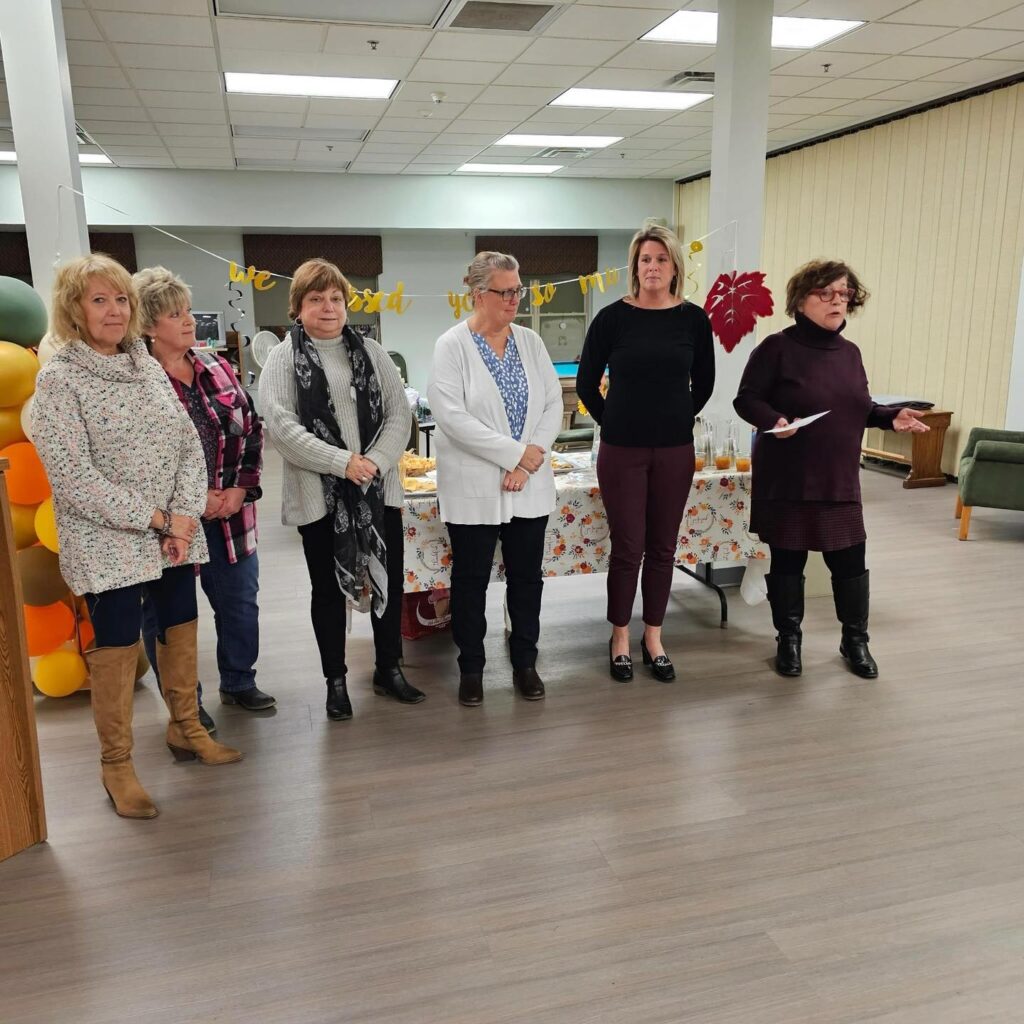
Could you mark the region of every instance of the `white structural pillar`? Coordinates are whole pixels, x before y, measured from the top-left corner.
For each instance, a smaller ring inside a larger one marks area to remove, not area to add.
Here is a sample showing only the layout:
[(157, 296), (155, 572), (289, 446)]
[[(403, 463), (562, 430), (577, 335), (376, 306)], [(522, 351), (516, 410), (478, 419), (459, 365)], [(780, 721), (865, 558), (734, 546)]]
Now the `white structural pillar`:
[(83, 198), (58, 185), (82, 189), (61, 4), (61, 0), (0, 0), (0, 40), (13, 130), (34, 287), (49, 302), (55, 259), (67, 260), (90, 252)]
[[(735, 229), (719, 230), (706, 241), (704, 268), (709, 289), (719, 273), (736, 269), (742, 272), (759, 270), (761, 261), (773, 2), (769, 0), (719, 0), (715, 71), (709, 215), (709, 232), (736, 221)], [(755, 338), (752, 332), (729, 354), (716, 343), (716, 389), (706, 414), (716, 419), (735, 417), (731, 404)]]

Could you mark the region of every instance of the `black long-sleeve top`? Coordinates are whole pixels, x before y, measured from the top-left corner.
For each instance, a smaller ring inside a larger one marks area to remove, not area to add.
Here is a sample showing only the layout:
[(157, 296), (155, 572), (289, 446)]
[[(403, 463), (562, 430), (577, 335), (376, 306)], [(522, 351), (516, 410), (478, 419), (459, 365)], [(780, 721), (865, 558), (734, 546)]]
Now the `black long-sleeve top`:
[[(620, 300), (601, 310), (593, 319), (587, 334), (577, 374), (577, 394), (590, 414), (601, 427), (602, 442), (630, 447), (671, 447), (692, 443), (694, 419), (712, 395), (715, 377), (714, 348), (709, 318), (702, 308), (689, 302), (663, 309), (644, 309)], [(610, 384), (607, 398), (602, 397), (598, 387), (607, 366)]]
[(862, 434), (866, 427), (890, 428), (899, 410), (872, 402), (859, 348), (840, 334), (846, 322), (835, 332), (819, 327), (798, 312), (795, 325), (764, 339), (751, 353), (733, 406), (742, 418), (762, 431), (773, 428), (781, 416), (790, 421), (830, 409), (829, 414), (785, 440), (770, 434), (759, 434), (753, 454), (753, 491), (755, 499), (844, 502), (861, 500), (859, 473)]

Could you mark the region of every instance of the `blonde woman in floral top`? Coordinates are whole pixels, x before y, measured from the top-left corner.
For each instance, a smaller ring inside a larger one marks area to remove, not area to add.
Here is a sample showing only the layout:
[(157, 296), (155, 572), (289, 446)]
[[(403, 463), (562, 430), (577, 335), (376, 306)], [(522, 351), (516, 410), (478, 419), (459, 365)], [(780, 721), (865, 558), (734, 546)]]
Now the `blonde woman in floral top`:
[(126, 270), (107, 256), (92, 254), (60, 267), (54, 280), (51, 331), (61, 347), (39, 375), (32, 416), (33, 437), (52, 487), (62, 574), (74, 592), (85, 596), (96, 635), (95, 648), (85, 654), (90, 667), (93, 714), (100, 741), (102, 782), (119, 816), (153, 818), (159, 811), (137, 779), (132, 762), (132, 711), (143, 593), (155, 602), (160, 634), (157, 657), (170, 716), (166, 743), (178, 759), (197, 758), (205, 764), (224, 764), (242, 759), (240, 752), (212, 741), (198, 721), (197, 692), (195, 563), (209, 560), (204, 533), (196, 529), (207, 499), (205, 464), (199, 440), (162, 370), (138, 337), (138, 294)]

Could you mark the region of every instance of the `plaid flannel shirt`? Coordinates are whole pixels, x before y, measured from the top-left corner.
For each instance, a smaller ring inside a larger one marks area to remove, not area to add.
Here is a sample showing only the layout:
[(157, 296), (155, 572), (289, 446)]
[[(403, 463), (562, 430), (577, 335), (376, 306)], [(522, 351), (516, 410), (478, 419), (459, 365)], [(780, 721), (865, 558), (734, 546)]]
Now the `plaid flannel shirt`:
[[(196, 384), (208, 413), (218, 432), (218, 449), (211, 487), (217, 489), (237, 487), (247, 489), (246, 499), (238, 512), (221, 522), (225, 537), (228, 559), (232, 563), (255, 552), (258, 535), (255, 502), (262, 496), (261, 477), (263, 446), (263, 429), (249, 396), (240, 385), (229, 363), (214, 353), (194, 350), (188, 354), (194, 366)], [(188, 409), (181, 382), (168, 376), (183, 406)]]

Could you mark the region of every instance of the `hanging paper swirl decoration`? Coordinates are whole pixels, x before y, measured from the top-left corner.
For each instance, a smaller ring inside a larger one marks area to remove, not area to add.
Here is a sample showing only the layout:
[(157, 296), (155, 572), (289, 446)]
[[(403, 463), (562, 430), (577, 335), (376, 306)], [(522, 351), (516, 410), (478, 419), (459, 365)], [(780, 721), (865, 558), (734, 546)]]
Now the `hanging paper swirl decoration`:
[(242, 289), (232, 282), (228, 282), (226, 286), (231, 294), (228, 304), (235, 315), (229, 325), (229, 330), (237, 332), (239, 340), (239, 349), (250, 345), (250, 339), (248, 335), (243, 335), (238, 325), (240, 320), (246, 318), (246, 311), (241, 307), (241, 303), (244, 298), (244, 293)]

